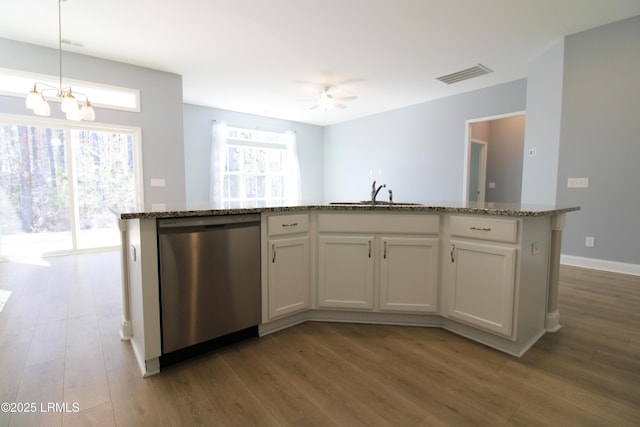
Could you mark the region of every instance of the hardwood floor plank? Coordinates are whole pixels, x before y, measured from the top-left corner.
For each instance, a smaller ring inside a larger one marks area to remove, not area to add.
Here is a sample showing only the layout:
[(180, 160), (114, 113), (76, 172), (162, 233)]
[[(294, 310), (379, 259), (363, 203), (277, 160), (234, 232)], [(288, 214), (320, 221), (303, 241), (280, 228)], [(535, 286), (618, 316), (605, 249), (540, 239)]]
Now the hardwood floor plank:
[(166, 417), (163, 424), (170, 425), (199, 425), (216, 424), (221, 417), (212, 404), (205, 398), (207, 393), (205, 385), (208, 380), (200, 377), (198, 368), (194, 366), (195, 361), (188, 361), (183, 365), (174, 366), (164, 371), (167, 375), (162, 378), (157, 376), (148, 379), (156, 392)]
[(341, 425), (368, 426), (373, 425), (391, 425), (379, 417), (369, 403), (353, 397), (350, 382), (353, 378), (353, 373), (347, 373), (345, 377), (345, 368), (333, 355), (324, 348), (318, 348), (299, 327), (290, 334), (286, 331), (276, 334), (273, 339), (266, 343), (265, 350), (265, 355), (271, 362), (299, 392), (304, 395), (336, 424)]
[(10, 426), (57, 425), (61, 425), (63, 413), (49, 407), (49, 403), (64, 403), (63, 394), (65, 364), (63, 358), (50, 361), (36, 363), (25, 367), (18, 391), (14, 401), (23, 403), (27, 402), (35, 404), (35, 411), (31, 412), (14, 413), (11, 417)]
[(116, 426), (111, 402), (107, 402), (100, 405), (74, 413), (67, 413), (63, 414), (63, 425), (67, 427), (85, 427), (89, 426), (104, 427), (114, 427)]
[(385, 383), (381, 382), (369, 374), (370, 369), (382, 369), (387, 361), (382, 360), (376, 364), (375, 368), (371, 366), (367, 367), (360, 364), (360, 358), (352, 359), (352, 353), (340, 351), (327, 336), (325, 329), (321, 335), (317, 336), (317, 325), (309, 323), (303, 326), (304, 335), (310, 338), (309, 345), (315, 349), (322, 348), (324, 351), (322, 356), (314, 361), (319, 370), (325, 372), (325, 375), (335, 374), (335, 378), (350, 395), (352, 399), (357, 399), (370, 408), (380, 419), (388, 422), (392, 425), (414, 425), (429, 415), (429, 413), (406, 397), (389, 391)]
[(234, 346), (231, 350), (223, 353), (222, 357), (234, 372), (247, 387), (251, 389), (256, 398), (273, 416), (278, 422), (284, 425), (294, 425), (316, 417), (319, 409), (304, 395), (297, 390), (269, 361), (265, 359), (256, 340), (252, 340)]
[(354, 336), (362, 335), (364, 343), (373, 351), (378, 352), (385, 360), (375, 368), (368, 370), (369, 374), (388, 387), (390, 393), (398, 393), (425, 410), (430, 415), (426, 418), (434, 418), (441, 422), (457, 425), (464, 423), (472, 423), (476, 425), (494, 425), (501, 422), (499, 416), (479, 411), (471, 405), (459, 394), (460, 388), (455, 385), (448, 373), (442, 370), (438, 365), (433, 363), (433, 356), (426, 354), (419, 356), (415, 354), (407, 344), (400, 340), (393, 341), (394, 330), (407, 327), (399, 327), (375, 325), (362, 325), (336, 324), (336, 328), (344, 329)]
[[(530, 395), (544, 395), (556, 402), (564, 402), (588, 414), (592, 414), (594, 418), (608, 425), (614, 425), (622, 421), (627, 425), (640, 425), (640, 408), (612, 399), (609, 395), (597, 393), (593, 391), (567, 379), (561, 378), (539, 368), (529, 366), (516, 360), (509, 361), (501, 371), (501, 375), (524, 379), (523, 384), (532, 389)], [(558, 410), (563, 410), (564, 406), (560, 405)]]
[(125, 365), (135, 364), (135, 356), (130, 342), (121, 340), (119, 333), (121, 314), (117, 313), (98, 318), (98, 324), (101, 344), (104, 360), (106, 370), (116, 369)]
[(220, 354), (216, 354), (211, 357), (201, 359), (191, 374), (196, 378), (203, 376), (207, 379), (203, 384), (205, 400), (214, 408), (216, 415), (211, 422), (229, 426), (252, 425), (277, 426), (278, 422), (254, 395), (251, 389), (244, 384)]
[[(0, 402), (15, 402), (16, 397), (22, 378), (25, 364), (30, 346), (30, 342), (19, 342), (12, 344), (3, 344), (0, 348)], [(8, 417), (5, 413), (0, 413), (0, 419), (6, 418), (8, 423)]]
[(142, 377), (137, 366), (129, 365), (108, 371), (108, 378), (112, 405), (116, 426), (161, 426), (169, 419), (164, 410), (164, 406), (156, 392), (152, 382)]
[(64, 359), (66, 352), (66, 344), (67, 324), (65, 320), (56, 320), (48, 323), (38, 324), (35, 328), (27, 358), (26, 365), (31, 365), (43, 362), (59, 359)]
[[(596, 418), (591, 415), (571, 405), (565, 404), (560, 406), (554, 401), (550, 399), (545, 399), (536, 394), (530, 402), (524, 402), (516, 413), (509, 421), (506, 425), (527, 427), (536, 426), (542, 426), (555, 427), (559, 426), (568, 427), (602, 427), (612, 425), (604, 423), (604, 420)], [(617, 426), (621, 426), (624, 424), (612, 424)]]
[[(530, 358), (535, 358), (535, 364), (538, 369), (543, 369), (554, 374), (559, 378), (564, 379), (593, 392), (606, 395), (615, 400), (632, 405), (637, 405), (640, 394), (640, 379), (637, 374), (630, 373), (602, 363), (587, 360), (576, 355), (559, 355), (557, 353), (550, 357), (546, 354), (532, 354)], [(536, 351), (543, 352), (544, 348)]]
[(101, 353), (92, 356), (85, 354), (80, 357), (76, 357), (72, 355), (67, 355), (65, 364), (64, 399), (67, 402), (77, 402), (81, 410), (85, 410), (102, 404), (111, 400), (109, 385), (102, 355)]

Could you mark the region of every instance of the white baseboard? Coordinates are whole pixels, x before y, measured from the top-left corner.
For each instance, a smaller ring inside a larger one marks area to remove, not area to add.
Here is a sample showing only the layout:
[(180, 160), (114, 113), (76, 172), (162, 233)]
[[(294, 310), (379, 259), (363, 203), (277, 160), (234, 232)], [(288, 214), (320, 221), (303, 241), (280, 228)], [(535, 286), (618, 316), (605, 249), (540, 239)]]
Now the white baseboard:
[(640, 265), (599, 259), (582, 257), (567, 255), (561, 255), (560, 263), (564, 265), (588, 268), (619, 273), (640, 276)]

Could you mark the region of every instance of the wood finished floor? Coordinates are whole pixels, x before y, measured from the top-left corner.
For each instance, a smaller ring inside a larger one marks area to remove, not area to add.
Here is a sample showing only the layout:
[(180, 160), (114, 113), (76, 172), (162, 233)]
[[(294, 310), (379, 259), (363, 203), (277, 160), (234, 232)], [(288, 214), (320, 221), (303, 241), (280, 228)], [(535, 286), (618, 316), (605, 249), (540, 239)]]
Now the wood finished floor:
[[(160, 426), (164, 425), (289, 426), (495, 426), (499, 425), (602, 426), (640, 426), (640, 278), (567, 267), (561, 270), (560, 303), (562, 330), (546, 335), (519, 360), (439, 329), (309, 322), (260, 339), (255, 339), (172, 366), (159, 375), (142, 379), (129, 344), (118, 339), (121, 298), (119, 257), (114, 253), (47, 258), (42, 265), (12, 262), (0, 263), (0, 302), (12, 291), (0, 312), (0, 402), (36, 403), (37, 414), (0, 413), (0, 426), (77, 425)], [(79, 413), (40, 412), (42, 403), (78, 404)]]

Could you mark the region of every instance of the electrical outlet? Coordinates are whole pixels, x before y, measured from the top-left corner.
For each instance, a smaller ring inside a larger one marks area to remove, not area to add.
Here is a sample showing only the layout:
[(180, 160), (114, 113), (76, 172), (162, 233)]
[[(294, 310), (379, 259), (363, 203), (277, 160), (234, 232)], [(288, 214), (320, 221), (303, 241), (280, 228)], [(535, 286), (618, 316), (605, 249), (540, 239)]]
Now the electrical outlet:
[(588, 247), (594, 247), (595, 243), (595, 238), (591, 236), (587, 236), (585, 240), (585, 246)]
[(567, 187), (570, 188), (588, 188), (589, 186), (589, 178), (585, 177), (586, 178), (568, 178)]

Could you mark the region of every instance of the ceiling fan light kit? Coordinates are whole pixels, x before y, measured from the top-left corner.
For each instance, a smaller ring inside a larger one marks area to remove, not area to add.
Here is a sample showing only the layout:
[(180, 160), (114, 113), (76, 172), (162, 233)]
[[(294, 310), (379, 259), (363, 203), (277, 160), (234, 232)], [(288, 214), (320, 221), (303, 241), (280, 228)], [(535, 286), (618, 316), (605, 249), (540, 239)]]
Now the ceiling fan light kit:
[(357, 99), (357, 96), (338, 97), (334, 97), (328, 92), (331, 88), (329, 85), (322, 90), (320, 92), (318, 103), (310, 108), (312, 110), (318, 108), (326, 111), (330, 110), (334, 108), (339, 108), (343, 109), (348, 107), (341, 102), (348, 101), (352, 101)]
[[(58, 0), (58, 41), (59, 63), (59, 86), (57, 87), (45, 83), (37, 82), (34, 83), (32, 91), (30, 91), (25, 100), (26, 107), (34, 112), (34, 115), (50, 117), (51, 111), (45, 93), (49, 93), (57, 98), (61, 101), (61, 109), (66, 115), (67, 119), (76, 121), (85, 120), (91, 121), (95, 120), (95, 112), (88, 98), (85, 94), (73, 92), (70, 86), (63, 87), (62, 78), (62, 58), (61, 13), (61, 2), (64, 0)], [(85, 99), (81, 107), (75, 99), (79, 95)]]
[(319, 107), (324, 110), (330, 110), (334, 108), (335, 104), (335, 102), (331, 95), (330, 95), (325, 91), (320, 94)]

